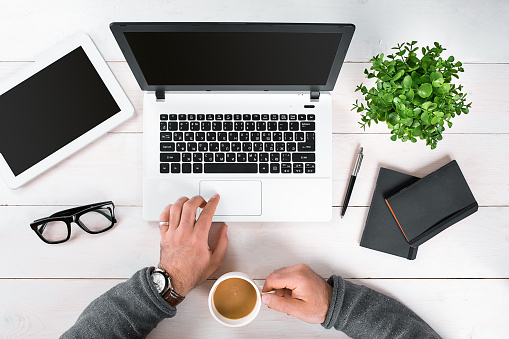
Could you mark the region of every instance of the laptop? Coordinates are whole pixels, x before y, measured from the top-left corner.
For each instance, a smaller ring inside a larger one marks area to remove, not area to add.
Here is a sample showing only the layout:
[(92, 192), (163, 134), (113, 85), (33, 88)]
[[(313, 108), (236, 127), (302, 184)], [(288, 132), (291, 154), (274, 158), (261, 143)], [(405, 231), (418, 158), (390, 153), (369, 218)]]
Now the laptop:
[(144, 94), (143, 108), (143, 218), (156, 221), (164, 207), (181, 197), (200, 195), (207, 199), (217, 192), (221, 198), (214, 217), (215, 221), (267, 222), (328, 221), (332, 214), (332, 106), (331, 91), (334, 87), (355, 28), (353, 24), (225, 23), (160, 23), (116, 22), (109, 26)]

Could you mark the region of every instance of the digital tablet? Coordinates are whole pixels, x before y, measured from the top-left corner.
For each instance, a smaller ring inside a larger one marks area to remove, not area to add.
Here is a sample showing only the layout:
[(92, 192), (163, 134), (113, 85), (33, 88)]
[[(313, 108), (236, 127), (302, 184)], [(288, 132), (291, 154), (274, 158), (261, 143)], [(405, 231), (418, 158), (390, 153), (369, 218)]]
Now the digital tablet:
[(50, 168), (126, 120), (134, 114), (135, 110), (92, 41), (86, 34), (73, 37), (53, 48), (34, 63), (6, 81), (0, 82), (0, 175), (11, 189), (17, 188)]

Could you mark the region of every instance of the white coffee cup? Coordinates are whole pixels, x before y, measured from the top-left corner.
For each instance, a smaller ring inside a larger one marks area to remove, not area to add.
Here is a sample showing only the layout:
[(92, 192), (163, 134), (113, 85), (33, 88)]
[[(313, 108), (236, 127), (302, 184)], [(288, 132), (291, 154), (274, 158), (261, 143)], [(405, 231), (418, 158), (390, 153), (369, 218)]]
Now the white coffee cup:
[[(248, 324), (255, 319), (259, 312), (261, 307), (261, 293), (259, 289), (253, 280), (249, 278), (246, 274), (239, 272), (230, 272), (225, 274), (218, 278), (212, 287), (210, 291), (208, 301), (209, 309), (213, 317), (220, 323), (226, 326), (233, 327), (239, 327), (244, 326)], [(221, 282), (231, 278), (239, 278), (244, 280), (250, 283), (256, 291), (256, 303), (254, 309), (246, 316), (242, 318), (237, 319), (233, 319), (227, 318), (220, 314), (217, 310), (214, 304), (213, 297), (217, 287)]]

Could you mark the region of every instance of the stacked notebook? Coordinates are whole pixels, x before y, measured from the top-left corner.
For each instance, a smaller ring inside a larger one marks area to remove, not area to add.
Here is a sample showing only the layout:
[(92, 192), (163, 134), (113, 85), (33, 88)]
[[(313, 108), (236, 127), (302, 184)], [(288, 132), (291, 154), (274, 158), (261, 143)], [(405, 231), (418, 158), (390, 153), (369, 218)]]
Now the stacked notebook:
[(447, 228), (477, 211), (478, 205), (456, 161), (452, 161), (446, 165), (422, 179), (409, 175), (384, 168), (380, 168), (379, 174), (361, 241), (361, 246), (412, 260), (416, 257), (419, 246)]

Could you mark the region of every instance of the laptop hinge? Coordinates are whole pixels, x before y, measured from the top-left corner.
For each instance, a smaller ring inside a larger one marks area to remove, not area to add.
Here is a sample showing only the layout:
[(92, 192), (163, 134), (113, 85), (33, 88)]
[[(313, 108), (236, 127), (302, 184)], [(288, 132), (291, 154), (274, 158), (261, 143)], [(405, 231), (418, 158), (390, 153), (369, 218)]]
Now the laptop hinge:
[(163, 90), (156, 90), (155, 94), (156, 96), (156, 101), (165, 101), (165, 91)]
[(314, 100), (318, 100), (320, 96), (320, 92), (318, 91), (310, 91), (310, 99)]

